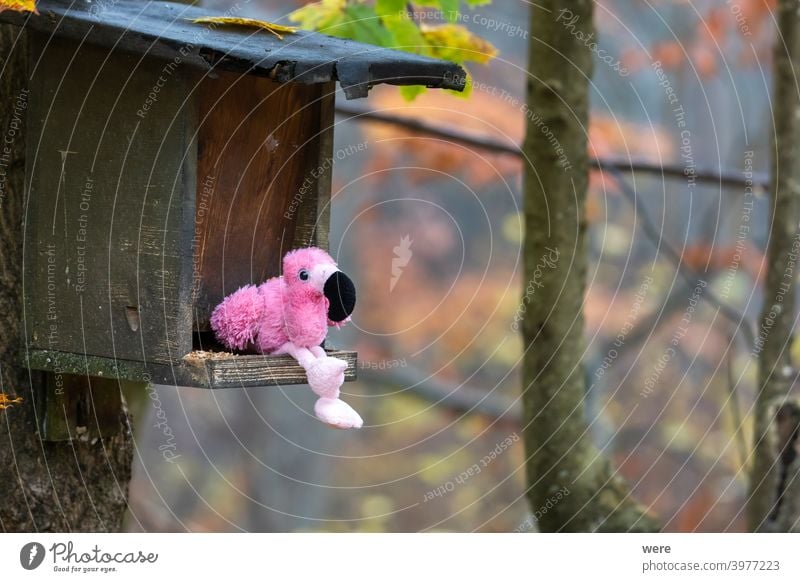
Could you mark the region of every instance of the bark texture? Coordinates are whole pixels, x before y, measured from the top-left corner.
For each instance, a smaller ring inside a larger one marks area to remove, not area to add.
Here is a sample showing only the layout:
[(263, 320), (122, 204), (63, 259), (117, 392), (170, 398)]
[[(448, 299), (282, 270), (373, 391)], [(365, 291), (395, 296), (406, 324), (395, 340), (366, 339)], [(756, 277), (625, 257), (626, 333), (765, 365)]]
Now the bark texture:
[[(525, 157), (525, 289), (522, 326), (525, 347), (523, 393), (529, 501), (541, 531), (651, 531), (658, 528), (653, 521), (629, 495), (626, 485), (589, 441), (584, 413), (585, 379), (581, 359), (584, 349), (582, 307), (586, 280), (585, 208), (589, 163), (587, 148), (589, 95), (588, 90), (592, 67), (592, 0), (545, 0), (531, 4), (531, 18), (527, 94), (527, 132), (523, 149)], [(570, 493), (562, 498), (557, 493), (565, 489)]]
[(774, 55), (773, 103), (774, 148), (771, 181), (772, 207), (767, 255), (767, 272), (761, 324), (754, 349), (759, 355), (759, 389), (757, 393), (754, 450), (748, 511), (749, 528), (753, 531), (785, 531), (798, 526), (799, 515), (790, 516), (785, 513), (800, 504), (798, 486), (793, 483), (797, 467), (786, 466), (785, 414), (788, 406), (797, 406), (786, 401), (795, 375), (789, 358), (795, 315), (795, 284), (798, 273), (798, 258), (800, 207), (800, 92), (797, 85), (800, 72), (800, 0), (778, 0), (778, 32)]
[(24, 222), (25, 110), (29, 96), (26, 87), (27, 53), (24, 33), (11, 25), (0, 25), (0, 146), (5, 181), (0, 176), (0, 391), (9, 398), (22, 397), (22, 402), (0, 411), (0, 483), (3, 489), (0, 495), (0, 531), (119, 531), (127, 506), (127, 493), (132, 457), (132, 438), (125, 410), (120, 411), (120, 430), (117, 436), (99, 439), (79, 439), (67, 442), (44, 442), (39, 438), (36, 405), (42, 402), (44, 374), (29, 371), (20, 366), (22, 327), (22, 270), (23, 260), (22, 235)]

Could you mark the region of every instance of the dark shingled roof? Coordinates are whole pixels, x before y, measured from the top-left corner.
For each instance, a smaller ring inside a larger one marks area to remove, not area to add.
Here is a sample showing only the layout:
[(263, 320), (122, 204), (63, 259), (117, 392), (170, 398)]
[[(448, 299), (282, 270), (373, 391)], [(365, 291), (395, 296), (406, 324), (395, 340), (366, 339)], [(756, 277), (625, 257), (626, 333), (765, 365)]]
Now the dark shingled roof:
[(199, 17), (231, 15), (198, 7), (168, 2), (147, 2), (128, 0), (41, 0), (36, 3), (40, 15), (6, 11), (0, 13), (0, 20), (49, 34), (55, 34), (117, 50), (149, 54), (166, 59), (181, 58), (184, 63), (206, 70), (214, 68), (266, 76), (285, 82), (319, 83), (338, 79), (348, 99), (365, 97), (372, 86), (381, 83), (400, 85), (424, 85), (429, 87), (462, 90), (466, 76), (462, 68), (453, 63), (305, 31), (285, 35), (283, 41), (264, 30), (195, 24), (189, 20)]

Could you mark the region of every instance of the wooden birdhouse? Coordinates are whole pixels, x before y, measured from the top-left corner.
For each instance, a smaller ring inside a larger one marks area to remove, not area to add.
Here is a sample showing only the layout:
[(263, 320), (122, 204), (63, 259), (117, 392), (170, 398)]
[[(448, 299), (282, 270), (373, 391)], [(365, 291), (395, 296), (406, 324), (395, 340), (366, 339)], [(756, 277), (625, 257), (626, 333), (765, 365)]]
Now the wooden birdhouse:
[[(264, 30), (197, 24), (192, 19), (218, 15), (197, 7), (164, 2), (44, 0), (37, 3), (39, 15), (3, 12), (0, 19), (25, 27), (30, 49), (26, 144), (27, 203), (24, 244), (24, 286), (26, 362), (28, 367), (60, 373), (213, 388), (305, 383), (304, 371), (286, 356), (232, 355), (216, 348), (209, 327), (210, 312), (223, 297), (243, 285), (280, 274), (281, 258), (291, 248), (312, 245), (327, 248), (328, 240), (336, 81), (347, 99), (363, 97), (377, 83), (463, 89), (464, 73), (458, 65), (317, 34), (299, 32), (280, 38)], [(355, 377), (355, 353), (342, 352), (349, 361), (348, 380)]]

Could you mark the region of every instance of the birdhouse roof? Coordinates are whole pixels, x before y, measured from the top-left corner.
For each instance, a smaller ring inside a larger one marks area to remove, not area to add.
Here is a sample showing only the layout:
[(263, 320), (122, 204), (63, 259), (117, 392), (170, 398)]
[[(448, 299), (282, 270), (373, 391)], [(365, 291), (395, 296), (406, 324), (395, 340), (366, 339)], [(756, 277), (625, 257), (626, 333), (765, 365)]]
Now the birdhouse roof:
[(39, 14), (0, 11), (0, 21), (10, 22), (40, 32), (58, 35), (116, 50), (168, 59), (207, 71), (225, 70), (270, 77), (281, 82), (320, 83), (338, 79), (348, 99), (365, 97), (372, 86), (382, 83), (397, 85), (424, 85), (429, 87), (460, 90), (464, 88), (465, 74), (462, 68), (453, 63), (306, 31), (285, 35), (283, 40), (265, 30), (249, 27), (212, 26), (191, 22), (195, 18), (232, 15), (199, 7), (169, 2), (143, 2), (136, 0), (40, 0), (36, 3)]

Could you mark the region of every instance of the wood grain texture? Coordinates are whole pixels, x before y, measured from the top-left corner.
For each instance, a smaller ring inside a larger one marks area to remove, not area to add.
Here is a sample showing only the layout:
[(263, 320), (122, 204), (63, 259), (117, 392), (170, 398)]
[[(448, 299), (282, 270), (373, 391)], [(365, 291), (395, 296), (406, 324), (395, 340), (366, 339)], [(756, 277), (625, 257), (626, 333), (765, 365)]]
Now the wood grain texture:
[[(0, 186), (0, 390), (11, 396), (20, 396), (23, 402), (0, 412), (0, 480), (4, 485), (0, 501), (0, 532), (58, 531), (85, 532), (118, 531), (128, 508), (127, 495), (133, 452), (133, 439), (125, 409), (121, 406), (116, 421), (118, 426), (111, 436), (61, 443), (43, 441), (38, 431), (36, 404), (43, 400), (45, 374), (25, 369), (19, 362), (26, 352), (23, 343), (25, 324), (23, 317), (23, 234), (30, 221), (26, 216), (25, 176), (26, 124), (30, 115), (21, 104), (30, 94), (28, 63), (27, 34), (14, 27), (0, 24), (0, 135), (13, 140), (4, 142), (9, 157), (3, 160), (7, 174)], [(4, 579), (14, 577), (4, 572)]]
[(334, 160), (333, 144), (334, 140), (335, 106), (336, 87), (334, 81), (319, 86), (317, 98), (319, 109), (319, 120), (316, 159), (316, 181), (309, 190), (297, 200), (297, 217), (293, 247), (315, 246), (328, 250), (329, 246), (332, 176)]
[(194, 303), (196, 330), (207, 331), (210, 312), (228, 294), (247, 284), (258, 283), (280, 274), (282, 256), (295, 246), (295, 231), (301, 204), (316, 197), (320, 189), (329, 193), (329, 183), (318, 184), (320, 177), (329, 175), (319, 170), (321, 109), (320, 87), (297, 84), (281, 84), (269, 79), (223, 72), (217, 79), (205, 78), (200, 91), (198, 121), (199, 150), (195, 231)]
[[(207, 386), (213, 388), (228, 388), (300, 384), (307, 383), (305, 372), (291, 356), (239, 355), (223, 354), (198, 357), (195, 352), (184, 358), (184, 365), (202, 369), (207, 376)], [(328, 351), (328, 355), (342, 359), (349, 363), (345, 373), (345, 381), (352, 381), (356, 379), (356, 368), (357, 364), (355, 352)]]
[[(32, 76), (27, 172), (30, 191), (25, 240), (25, 289), (28, 342), (34, 348), (170, 363), (191, 351), (191, 313), (189, 295), (192, 256), (185, 223), (194, 223), (194, 191), (185, 187), (195, 182), (196, 149), (188, 140), (195, 113), (185, 105), (188, 80), (176, 69), (164, 80), (164, 62), (116, 52), (109, 56), (106, 50), (62, 39), (37, 36), (32, 55), (39, 64)], [(149, 110), (143, 111), (144, 104), (157, 86), (159, 90)]]
[[(156, 363), (114, 359), (73, 353), (42, 350), (31, 350), (28, 354), (25, 364), (34, 369), (60, 372), (64, 374), (85, 375), (168, 385), (215, 389), (304, 384), (308, 382), (304, 370), (289, 356), (238, 355), (225, 352), (191, 352), (177, 364), (168, 365)], [(346, 360), (349, 364), (345, 374), (345, 381), (357, 380), (357, 353), (349, 351), (327, 350), (329, 355)]]

